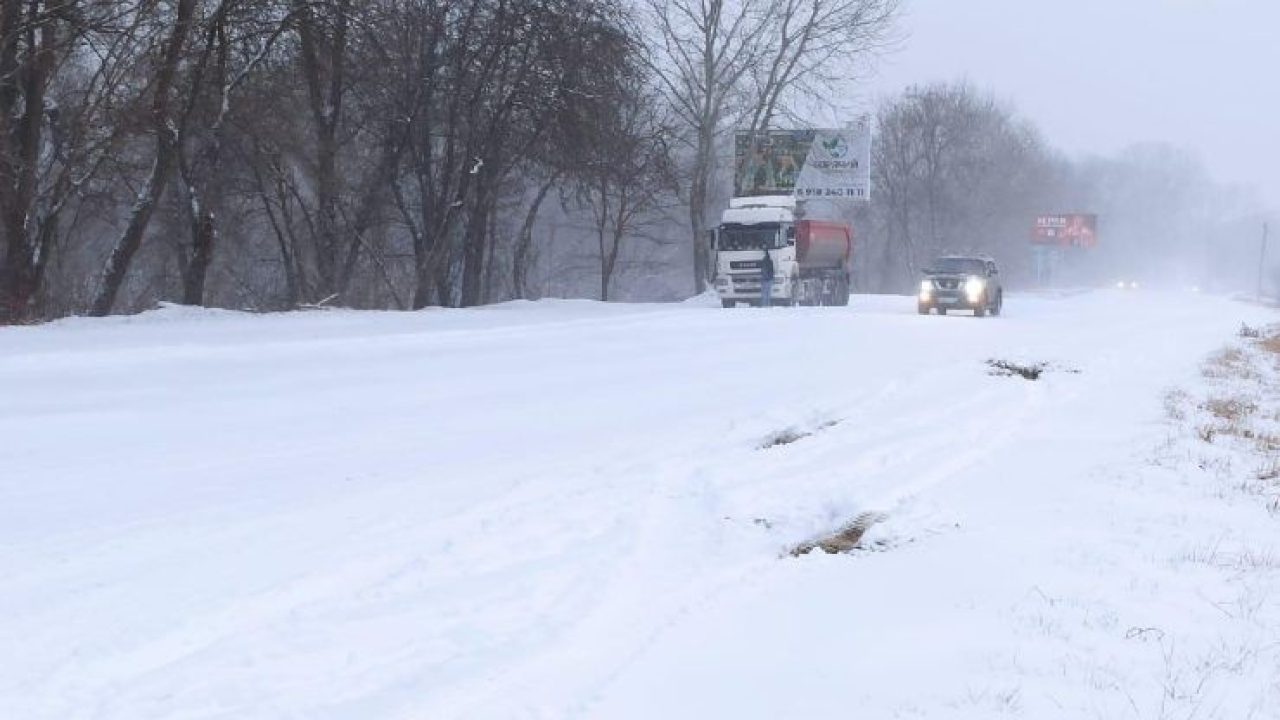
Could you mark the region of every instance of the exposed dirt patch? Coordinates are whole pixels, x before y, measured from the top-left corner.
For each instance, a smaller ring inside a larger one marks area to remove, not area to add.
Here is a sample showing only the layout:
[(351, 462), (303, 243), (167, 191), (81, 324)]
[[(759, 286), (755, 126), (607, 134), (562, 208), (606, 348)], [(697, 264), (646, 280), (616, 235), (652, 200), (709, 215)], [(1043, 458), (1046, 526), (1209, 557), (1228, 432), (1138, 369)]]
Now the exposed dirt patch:
[(789, 551), (789, 556), (798, 557), (819, 549), (828, 554), (837, 554), (846, 553), (859, 548), (862, 538), (869, 529), (876, 524), (887, 520), (887, 515), (876, 512), (866, 512), (858, 515), (850, 522), (830, 533), (800, 544)]
[(994, 376), (1007, 377), (1017, 376), (1030, 381), (1039, 380), (1042, 375), (1049, 367), (1047, 363), (1022, 364), (1004, 360), (990, 359), (986, 363), (991, 369), (989, 374)]
[(993, 358), (986, 361), (986, 364), (989, 368), (989, 375), (1000, 377), (1020, 377), (1029, 381), (1039, 380), (1046, 372), (1060, 372), (1068, 374), (1081, 374), (1079, 369), (1057, 365), (1047, 362), (1038, 362), (1034, 363), (1018, 362)]
[(811, 433), (802, 431), (794, 428), (787, 428), (770, 434), (764, 438), (758, 446), (759, 449), (766, 449), (791, 444), (811, 435)]
[(792, 427), (783, 429), (770, 434), (761, 440), (757, 448), (763, 450), (791, 444), (831, 428), (839, 424), (840, 420), (829, 420), (809, 429), (803, 429)]

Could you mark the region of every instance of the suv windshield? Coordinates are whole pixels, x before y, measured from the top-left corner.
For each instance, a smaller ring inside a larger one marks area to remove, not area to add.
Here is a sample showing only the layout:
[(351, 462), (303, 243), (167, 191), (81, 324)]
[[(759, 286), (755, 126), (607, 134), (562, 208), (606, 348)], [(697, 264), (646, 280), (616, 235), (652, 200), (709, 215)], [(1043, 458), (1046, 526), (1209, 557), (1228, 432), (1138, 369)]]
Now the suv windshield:
[(986, 265), (983, 260), (972, 258), (966, 258), (948, 257), (936, 259), (930, 267), (929, 272), (940, 274), (969, 274), (980, 275), (985, 274)]
[(732, 251), (774, 249), (780, 247), (780, 225), (775, 223), (768, 224), (748, 225), (727, 224), (722, 227), (719, 234), (719, 249)]

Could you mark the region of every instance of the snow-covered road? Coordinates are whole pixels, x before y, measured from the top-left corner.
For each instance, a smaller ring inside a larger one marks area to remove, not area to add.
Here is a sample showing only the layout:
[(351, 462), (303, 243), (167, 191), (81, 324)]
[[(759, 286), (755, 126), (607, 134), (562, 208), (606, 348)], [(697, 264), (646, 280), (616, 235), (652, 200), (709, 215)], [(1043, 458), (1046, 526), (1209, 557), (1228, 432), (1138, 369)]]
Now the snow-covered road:
[[(1010, 298), (1003, 318), (916, 317), (912, 298), (855, 298), (852, 307), (726, 311), (701, 305), (610, 305), (563, 301), (408, 314), (341, 312), (260, 316), (170, 308), (140, 316), (0, 330), (0, 719), (327, 718), (586, 718), (1083, 717), (1161, 717), (1177, 672), (1192, 679), (1201, 656), (1242, 634), (1261, 643), (1213, 711), (1280, 714), (1273, 650), (1279, 613), (1253, 612), (1251, 635), (1221, 605), (1237, 600), (1230, 579), (1177, 561), (1221, 527), (1248, 539), (1276, 534), (1262, 505), (1213, 497), (1213, 491), (1148, 467), (1154, 448), (1170, 434), (1161, 401), (1167, 389), (1196, 382), (1203, 357), (1230, 340), (1241, 322), (1268, 322), (1270, 311), (1212, 297), (1099, 292)], [(883, 552), (781, 559), (787, 548), (867, 510), (889, 516), (871, 532)], [(1038, 383), (988, 374), (989, 358), (1053, 364)], [(810, 436), (762, 449), (780, 430)]]

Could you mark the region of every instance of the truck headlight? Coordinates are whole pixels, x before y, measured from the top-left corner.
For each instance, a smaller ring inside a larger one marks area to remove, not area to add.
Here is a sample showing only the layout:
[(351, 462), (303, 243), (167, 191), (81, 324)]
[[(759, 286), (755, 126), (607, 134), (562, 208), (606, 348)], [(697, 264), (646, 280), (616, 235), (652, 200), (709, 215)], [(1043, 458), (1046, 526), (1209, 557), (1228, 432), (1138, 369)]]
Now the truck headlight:
[(922, 280), (920, 284), (920, 289), (919, 291), (921, 299), (928, 299), (931, 295), (933, 287), (931, 280)]
[(966, 282), (964, 287), (967, 297), (970, 302), (977, 302), (985, 290), (986, 284), (983, 279), (975, 277), (970, 277)]

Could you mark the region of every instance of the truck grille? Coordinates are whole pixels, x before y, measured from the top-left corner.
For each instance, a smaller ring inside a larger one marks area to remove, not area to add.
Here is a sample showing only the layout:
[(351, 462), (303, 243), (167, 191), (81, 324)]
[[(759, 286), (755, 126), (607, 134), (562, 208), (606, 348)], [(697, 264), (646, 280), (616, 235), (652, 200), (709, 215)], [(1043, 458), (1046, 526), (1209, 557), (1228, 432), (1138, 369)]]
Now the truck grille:
[(949, 290), (954, 290), (959, 289), (960, 283), (959, 279), (947, 279), (934, 279), (933, 282), (938, 289)]

